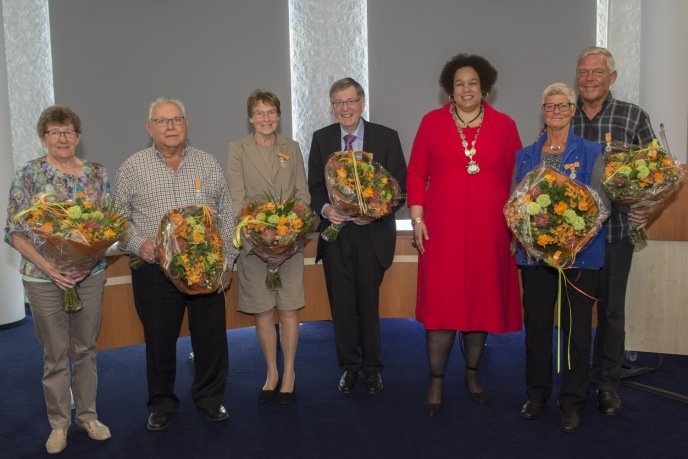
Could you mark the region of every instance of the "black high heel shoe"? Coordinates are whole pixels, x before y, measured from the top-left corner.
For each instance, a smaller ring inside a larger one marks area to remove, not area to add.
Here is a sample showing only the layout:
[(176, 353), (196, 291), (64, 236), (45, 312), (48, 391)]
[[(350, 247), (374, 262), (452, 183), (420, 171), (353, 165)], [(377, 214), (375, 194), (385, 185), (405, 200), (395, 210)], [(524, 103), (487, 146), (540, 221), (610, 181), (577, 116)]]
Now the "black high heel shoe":
[(471, 398), (475, 401), (481, 405), (485, 403), (486, 399), (486, 394), (482, 386), (478, 377), (478, 369), (473, 367), (465, 366), (464, 378), (468, 392)]
[[(438, 375), (434, 374), (430, 374), (430, 381), (428, 389), (428, 393), (426, 396), (426, 400), (424, 404), (425, 410), (427, 414), (431, 417), (435, 415), (439, 410), (441, 406), (441, 396), (443, 380), (444, 374)], [(439, 387), (440, 396), (440, 402), (429, 402), (428, 397), (430, 394), (433, 384), (439, 380), (440, 389)]]
[(278, 403), (281, 405), (289, 405), (293, 403), (295, 399), (295, 388), (290, 392), (279, 392), (278, 395)]
[(266, 403), (268, 402), (277, 394), (278, 390), (277, 390), (280, 386), (280, 382), (279, 379), (274, 389), (269, 390), (261, 389), (258, 396), (258, 401), (261, 403)]

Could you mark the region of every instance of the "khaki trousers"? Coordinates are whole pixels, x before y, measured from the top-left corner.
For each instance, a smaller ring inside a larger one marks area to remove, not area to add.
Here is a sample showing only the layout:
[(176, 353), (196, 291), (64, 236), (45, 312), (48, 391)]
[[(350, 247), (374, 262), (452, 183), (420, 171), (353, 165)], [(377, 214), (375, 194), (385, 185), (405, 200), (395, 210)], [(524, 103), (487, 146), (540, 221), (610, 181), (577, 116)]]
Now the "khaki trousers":
[(62, 309), (60, 289), (53, 282), (39, 282), (23, 281), (33, 317), (36, 334), (44, 352), (44, 369), (42, 381), (47, 411), (48, 419), (52, 428), (68, 428), (71, 423), (71, 409), (70, 388), (72, 389), (78, 423), (85, 423), (97, 419), (96, 406), (97, 377), (96, 358), (96, 341), (100, 326), (103, 289), (106, 277), (104, 271), (85, 278), (76, 289), (83, 303), (83, 309), (77, 312), (66, 313)]

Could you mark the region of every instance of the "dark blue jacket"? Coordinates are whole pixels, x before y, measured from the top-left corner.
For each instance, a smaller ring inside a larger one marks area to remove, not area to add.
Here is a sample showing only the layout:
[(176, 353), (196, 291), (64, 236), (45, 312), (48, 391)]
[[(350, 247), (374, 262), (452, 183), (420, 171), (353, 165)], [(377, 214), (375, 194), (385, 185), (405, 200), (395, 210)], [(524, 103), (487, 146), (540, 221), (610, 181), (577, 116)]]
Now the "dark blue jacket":
[[(567, 138), (566, 149), (563, 154), (560, 171), (567, 175), (571, 175), (572, 169), (565, 169), (565, 165), (577, 162), (581, 165), (576, 170), (575, 180), (592, 187), (599, 193), (605, 193), (598, 184), (592, 184), (592, 174), (596, 161), (602, 161), (602, 144), (592, 142), (575, 135), (570, 131)], [(515, 169), (515, 182), (519, 183), (528, 172), (540, 166), (542, 149), (547, 137), (544, 132), (535, 143), (522, 149), (517, 153)], [(599, 231), (587, 247), (577, 254), (573, 267), (592, 269), (600, 268), (603, 264), (605, 239), (603, 231)], [(517, 255), (517, 265), (522, 266), (534, 266), (540, 262), (527, 258), (523, 249), (519, 247)]]

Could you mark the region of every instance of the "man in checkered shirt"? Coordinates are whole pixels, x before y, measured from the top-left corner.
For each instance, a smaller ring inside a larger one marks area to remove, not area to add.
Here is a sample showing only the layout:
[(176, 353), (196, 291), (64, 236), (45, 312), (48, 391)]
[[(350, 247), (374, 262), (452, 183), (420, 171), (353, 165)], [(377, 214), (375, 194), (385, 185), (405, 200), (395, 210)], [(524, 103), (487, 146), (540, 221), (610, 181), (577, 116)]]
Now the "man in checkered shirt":
[[(619, 414), (622, 410), (622, 404), (617, 392), (620, 383), (625, 347), (625, 303), (626, 289), (634, 248), (629, 232), (631, 222), (642, 228), (651, 216), (648, 208), (622, 209), (613, 203), (611, 216), (601, 231), (606, 231), (605, 259), (601, 274), (597, 305), (598, 322), (593, 355), (592, 377), (598, 391), (599, 408), (602, 413), (611, 416)], [(579, 93), (578, 108), (572, 122), (574, 133), (584, 138), (604, 144), (607, 132), (611, 135), (611, 140), (625, 144), (646, 145), (655, 137), (648, 114), (637, 105), (615, 99), (610, 92), (610, 87), (617, 78), (613, 56), (606, 48), (589, 47), (583, 50), (577, 61), (576, 78)]]
[[(237, 254), (231, 243), (234, 226), (231, 199), (222, 169), (213, 156), (187, 144), (187, 121), (183, 104), (179, 100), (161, 98), (152, 102), (146, 127), (152, 139), (152, 146), (134, 154), (123, 163), (118, 172), (115, 208), (128, 219), (129, 229), (125, 242), (127, 251), (143, 260), (143, 266), (132, 270), (132, 283), (136, 310), (143, 325), (145, 334), (148, 386), (148, 430), (155, 431), (166, 429), (180, 402), (174, 391), (176, 368), (176, 343), (185, 309), (188, 310), (189, 326), (194, 354), (195, 377), (191, 389), (193, 400), (208, 421), (225, 421), (228, 415), (222, 404), (228, 367), (228, 353), (225, 320), (225, 300), (221, 290), (230, 286), (232, 266)], [(216, 211), (218, 227), (225, 244), (227, 265), (220, 291), (210, 294), (189, 296), (182, 293), (167, 279), (157, 263), (155, 245), (156, 233), (162, 217), (169, 210), (194, 204), (207, 204)]]

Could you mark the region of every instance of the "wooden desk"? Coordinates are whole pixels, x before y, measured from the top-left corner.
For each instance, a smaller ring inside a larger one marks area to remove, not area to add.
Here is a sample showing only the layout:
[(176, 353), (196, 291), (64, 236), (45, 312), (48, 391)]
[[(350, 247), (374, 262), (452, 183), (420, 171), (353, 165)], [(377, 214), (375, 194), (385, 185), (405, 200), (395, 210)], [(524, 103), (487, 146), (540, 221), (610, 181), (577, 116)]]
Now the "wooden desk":
[[(104, 349), (142, 343), (144, 339), (143, 329), (134, 307), (128, 256), (122, 256), (113, 260), (107, 269), (108, 280), (104, 290), (102, 323), (98, 341), (98, 349)], [(415, 317), (417, 254), (411, 243), (412, 237), (410, 231), (402, 231), (398, 233), (394, 263), (386, 272), (381, 288), (380, 297), (380, 316), (387, 318)], [(315, 264), (316, 235), (314, 234), (305, 249), (304, 283), (305, 287), (305, 307), (299, 311), (299, 321), (331, 320), (331, 316), (328, 302), (322, 263)], [(253, 317), (236, 311), (236, 272), (232, 285), (226, 293), (226, 326), (231, 329), (255, 325)], [(181, 334), (188, 335), (188, 328), (185, 317)]]
[[(626, 301), (626, 349), (637, 351), (688, 355), (688, 335), (685, 331), (688, 327), (688, 222), (688, 187), (684, 178), (683, 186), (672, 198), (662, 212), (648, 227), (648, 246), (634, 254), (628, 282)], [(684, 169), (688, 178), (688, 167), (684, 165)]]

